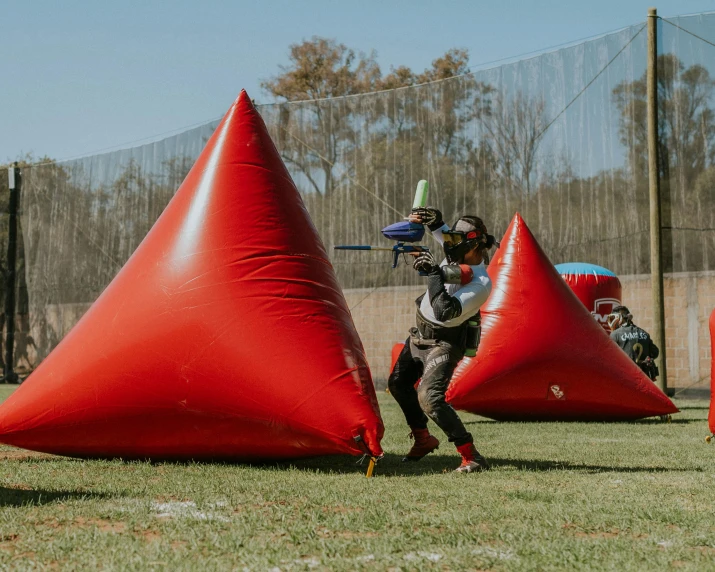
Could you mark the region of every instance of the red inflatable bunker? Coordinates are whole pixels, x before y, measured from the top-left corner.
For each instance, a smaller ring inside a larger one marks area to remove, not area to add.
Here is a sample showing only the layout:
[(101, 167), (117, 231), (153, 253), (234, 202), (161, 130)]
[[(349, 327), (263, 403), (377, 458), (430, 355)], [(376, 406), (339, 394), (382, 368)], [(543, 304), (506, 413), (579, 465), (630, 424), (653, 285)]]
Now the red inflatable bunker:
[(134, 254), (80, 322), (37, 369), (0, 408), (0, 441), (24, 448), (69, 456), (168, 459), (281, 459), (340, 453), (381, 453), (382, 423), (364, 351), (328, 258), (292, 180), (247, 94), (242, 92), (216, 130), (177, 193)]
[(606, 332), (611, 333), (607, 323), (607, 319), (613, 308), (621, 304), (622, 296), (621, 284), (616, 274), (605, 268), (594, 264), (584, 263), (565, 263), (556, 265), (556, 269), (577, 297), (591, 313)]
[(500, 420), (622, 420), (675, 413), (677, 409), (664, 393), (643, 374), (638, 366), (607, 336), (560, 276), (539, 246), (518, 213), (510, 225), (489, 269), (493, 284), (492, 294), (482, 309), (482, 339), (476, 358), (463, 358), (454, 376), (446, 397), (454, 407)]
[(710, 316), (709, 324), (711, 341), (711, 400), (708, 419), (709, 427), (711, 434), (715, 434), (715, 309)]

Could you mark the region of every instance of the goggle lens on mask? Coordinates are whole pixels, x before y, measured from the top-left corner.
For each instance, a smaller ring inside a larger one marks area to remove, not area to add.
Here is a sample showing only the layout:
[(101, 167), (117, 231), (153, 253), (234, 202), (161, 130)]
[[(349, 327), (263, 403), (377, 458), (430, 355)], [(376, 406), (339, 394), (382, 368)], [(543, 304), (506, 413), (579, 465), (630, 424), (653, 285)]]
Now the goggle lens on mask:
[(481, 234), (481, 233), (475, 231), (471, 231), (467, 233), (456, 231), (444, 231), (443, 236), (444, 244), (449, 247), (453, 247), (457, 246), (466, 240), (470, 240), (478, 238)]
[(443, 238), (445, 246), (453, 247), (458, 245), (462, 243), (465, 239), (465, 234), (460, 232), (443, 232)]

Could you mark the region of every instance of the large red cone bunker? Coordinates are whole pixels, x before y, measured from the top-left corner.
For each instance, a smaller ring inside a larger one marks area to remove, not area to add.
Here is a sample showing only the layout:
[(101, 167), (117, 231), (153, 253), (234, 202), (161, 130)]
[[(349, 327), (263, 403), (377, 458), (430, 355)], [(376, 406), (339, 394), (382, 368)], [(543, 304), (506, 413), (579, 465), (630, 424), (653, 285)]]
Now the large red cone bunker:
[(454, 375), (447, 397), (454, 407), (499, 420), (602, 420), (633, 419), (677, 412), (676, 407), (617, 345), (613, 343), (560, 276), (541, 249), (522, 218), (518, 213), (511, 223), (489, 269), (493, 284), (492, 292), (482, 311), (482, 338), (477, 357), (463, 359)]
[(711, 400), (708, 419), (709, 427), (711, 433), (715, 434), (715, 309), (710, 316), (709, 325), (711, 341)]
[(339, 453), (362, 453), (357, 437), (375, 454), (379, 454), (383, 427), (362, 345), (324, 249), (292, 181), (247, 94), (243, 92), (229, 110), (179, 190), (133, 256), (73, 330), (19, 389), (0, 408), (0, 441), (29, 449), (72, 456), (171, 459), (280, 459)]

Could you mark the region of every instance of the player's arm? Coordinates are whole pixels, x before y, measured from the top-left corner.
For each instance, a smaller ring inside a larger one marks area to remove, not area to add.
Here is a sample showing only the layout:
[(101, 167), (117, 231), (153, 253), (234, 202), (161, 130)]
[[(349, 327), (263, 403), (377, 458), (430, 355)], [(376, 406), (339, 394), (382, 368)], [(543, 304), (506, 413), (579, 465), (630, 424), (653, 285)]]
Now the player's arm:
[(458, 290), (451, 296), (446, 292), (443, 282), (439, 282), (435, 276), (434, 280), (431, 276), (428, 279), (428, 292), (430, 296), (430, 301), (436, 318), (442, 322), (456, 318), (463, 314), (471, 316), (477, 312), (486, 301), (490, 292), (490, 287), (478, 281), (473, 281)]
[(413, 266), (417, 270), (427, 275), (428, 290), (427, 294), (435, 316), (438, 321), (443, 322), (453, 319), (461, 315), (464, 309), (462, 301), (458, 295), (459, 291), (453, 296), (448, 293), (445, 287), (445, 283), (469, 284), (474, 276), (470, 267), (466, 265), (456, 266), (449, 265), (440, 267), (431, 252), (426, 252), (421, 254), (416, 258)]
[(649, 357), (653, 358), (654, 359), (658, 358), (659, 354), (659, 349), (654, 342), (650, 338), (649, 349)]
[(486, 283), (478, 280), (474, 280), (455, 292), (454, 296), (459, 302), (462, 309), (462, 314), (474, 315), (487, 300), (491, 291), (491, 283), (487, 281)]

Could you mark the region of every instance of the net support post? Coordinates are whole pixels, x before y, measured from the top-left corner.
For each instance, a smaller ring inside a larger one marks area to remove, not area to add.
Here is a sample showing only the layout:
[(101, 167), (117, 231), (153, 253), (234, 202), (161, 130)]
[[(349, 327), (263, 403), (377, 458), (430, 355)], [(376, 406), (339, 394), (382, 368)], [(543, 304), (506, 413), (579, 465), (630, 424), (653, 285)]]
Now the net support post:
[(649, 8), (647, 19), (647, 122), (650, 224), (650, 252), (652, 299), (654, 327), (652, 331), (652, 338), (661, 351), (657, 362), (660, 373), (658, 383), (663, 392), (668, 392), (664, 298), (664, 286), (662, 260), (661, 200), (658, 149), (658, 114), (657, 71), (657, 8)]
[(16, 283), (17, 230), (17, 217), (21, 179), (21, 174), (16, 161), (8, 170), (8, 178), (10, 195), (9, 200), (8, 246), (7, 259), (6, 292), (5, 307), (6, 340), (5, 349), (5, 365), (3, 375), (4, 383), (18, 383), (19, 379), (14, 370), (14, 348), (15, 326), (15, 315), (16, 305), (15, 301)]

